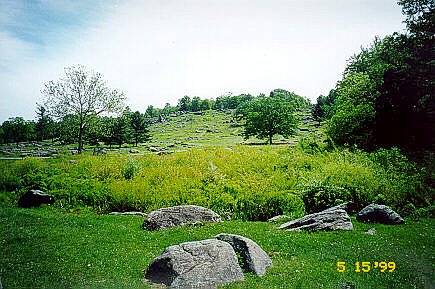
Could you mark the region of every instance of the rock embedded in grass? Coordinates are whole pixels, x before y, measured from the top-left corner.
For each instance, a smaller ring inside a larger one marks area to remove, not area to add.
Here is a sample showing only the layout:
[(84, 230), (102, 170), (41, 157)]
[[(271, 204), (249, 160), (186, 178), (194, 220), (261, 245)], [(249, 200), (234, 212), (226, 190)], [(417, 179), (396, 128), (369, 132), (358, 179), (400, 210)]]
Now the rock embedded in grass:
[(166, 248), (162, 254), (154, 259), (148, 267), (145, 275), (145, 279), (158, 284), (163, 284), (171, 288), (215, 288), (219, 285), (245, 279), (241, 268), (238, 263), (237, 255), (231, 245), (226, 242), (214, 239), (207, 239), (202, 241), (188, 242)]
[(269, 222), (276, 222), (281, 221), (285, 219), (289, 219), (292, 217), (285, 215), (279, 215), (275, 216), (267, 220)]
[(357, 221), (367, 223), (377, 223), (395, 225), (404, 223), (404, 219), (397, 213), (387, 206), (383, 205), (374, 204), (370, 204), (361, 210), (356, 216)]
[(309, 231), (320, 231), (343, 230), (353, 230), (353, 225), (349, 216), (345, 210), (337, 208), (332, 210), (328, 209), (318, 213), (310, 214), (298, 219), (287, 222), (283, 224), (278, 227), (280, 229), (284, 229), (290, 231), (308, 230)]
[(200, 223), (207, 223), (222, 222), (221, 218), (218, 214), (211, 210), (200, 206), (192, 205), (184, 205), (180, 206), (177, 206), (159, 209), (148, 214), (143, 224), (143, 228), (151, 231), (168, 229), (173, 227), (191, 224)]
[(228, 243), (232, 246), (235, 251), (240, 255), (242, 259), (242, 263), (241, 265), (244, 270), (248, 272), (252, 272), (261, 277), (264, 275), (267, 269), (272, 267), (272, 260), (264, 250), (256, 243), (250, 239), (242, 236), (231, 234), (222, 233), (216, 236), (217, 239)]
[(53, 204), (55, 200), (54, 199), (51, 195), (47, 194), (42, 191), (38, 190), (30, 190), (22, 196), (21, 197), (18, 202), (19, 206), (24, 208), (37, 207), (41, 206), (43, 204)]

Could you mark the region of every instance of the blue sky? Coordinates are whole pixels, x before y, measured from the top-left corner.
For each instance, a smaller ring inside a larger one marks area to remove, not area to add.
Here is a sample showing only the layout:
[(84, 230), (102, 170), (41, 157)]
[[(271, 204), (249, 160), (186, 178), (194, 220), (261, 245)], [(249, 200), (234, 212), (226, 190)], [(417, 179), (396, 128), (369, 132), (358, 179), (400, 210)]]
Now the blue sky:
[(128, 104), (132, 109), (144, 111), (148, 105), (163, 106), (167, 101), (174, 105), (184, 95), (214, 98), (227, 92), (256, 94), (267, 93), (276, 88), (286, 89), (315, 100), (319, 94), (327, 94), (341, 76), (347, 59), (353, 54), (358, 52), (361, 45), (368, 46), (375, 36), (384, 36), (403, 29), (401, 9), (393, 0), (172, 0), (83, 1), (53, 0), (26, 1), (15, 0), (0, 0), (0, 122), (10, 117), (21, 116), (32, 120), (35, 116), (35, 104), (42, 101), (40, 92), (45, 82), (60, 79), (64, 67), (77, 64), (82, 64), (103, 74), (110, 87), (122, 89), (128, 98)]

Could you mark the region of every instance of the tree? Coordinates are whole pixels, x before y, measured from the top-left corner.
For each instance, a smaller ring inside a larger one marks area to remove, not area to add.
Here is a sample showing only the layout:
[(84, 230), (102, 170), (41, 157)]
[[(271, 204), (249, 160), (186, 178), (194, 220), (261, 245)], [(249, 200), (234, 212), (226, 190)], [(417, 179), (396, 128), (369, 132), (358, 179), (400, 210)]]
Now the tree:
[(336, 100), (337, 96), (336, 92), (333, 88), (327, 96), (320, 95), (317, 99), (316, 103), (313, 107), (312, 114), (315, 120), (319, 122), (324, 121), (329, 119), (333, 116), (334, 112), (334, 107)]
[(130, 124), (132, 131), (133, 138), (135, 143), (135, 146), (137, 146), (139, 141), (147, 141), (151, 139), (149, 132), (145, 117), (138, 111), (130, 114)]
[(157, 115), (156, 112), (155, 108), (151, 105), (148, 105), (148, 106), (145, 112), (147, 116), (148, 115), (151, 118), (156, 116)]
[(272, 144), (272, 137), (277, 134), (287, 137), (294, 134), (298, 123), (297, 119), (294, 115), (295, 107), (284, 99), (280, 97), (266, 97), (262, 95), (247, 103), (242, 107), (240, 105), (237, 113), (245, 120), (244, 127), (244, 137), (247, 139), (252, 136), (256, 136), (261, 139), (267, 138), (269, 144)]
[(108, 87), (101, 74), (88, 70), (83, 66), (79, 65), (65, 68), (65, 76), (56, 82), (50, 81), (46, 83), (42, 92), (45, 98), (46, 105), (53, 116), (60, 118), (70, 115), (74, 115), (77, 119), (78, 133), (78, 151), (81, 152), (83, 148), (83, 136), (89, 120), (93, 116), (108, 113), (116, 112), (122, 109), (125, 98), (124, 94), (116, 89), (112, 90)]
[(130, 136), (130, 129), (129, 122), (128, 118), (124, 115), (122, 115), (114, 120), (111, 139), (112, 138), (113, 143), (118, 145), (120, 147), (129, 140)]
[(201, 101), (200, 106), (200, 110), (202, 111), (206, 111), (211, 109), (211, 103), (209, 99), (205, 99)]
[(48, 116), (48, 112), (46, 108), (44, 106), (37, 103), (37, 108), (36, 112), (37, 116), (37, 121), (35, 125), (35, 129), (37, 134), (38, 139), (42, 141), (47, 138), (51, 136), (53, 127), (53, 120)]
[(179, 111), (188, 111), (190, 107), (190, 103), (191, 101), (190, 97), (186, 95), (187, 96), (182, 97), (178, 102), (178, 105)]
[(1, 127), (3, 136), (3, 142), (6, 143), (14, 142), (18, 145), (19, 142), (27, 141), (33, 139), (34, 139), (34, 131), (35, 123), (32, 121), (27, 121), (22, 117), (13, 117), (3, 122)]
[(200, 109), (201, 100), (200, 97), (196, 96), (192, 98), (190, 105), (189, 110), (193, 112), (199, 111)]

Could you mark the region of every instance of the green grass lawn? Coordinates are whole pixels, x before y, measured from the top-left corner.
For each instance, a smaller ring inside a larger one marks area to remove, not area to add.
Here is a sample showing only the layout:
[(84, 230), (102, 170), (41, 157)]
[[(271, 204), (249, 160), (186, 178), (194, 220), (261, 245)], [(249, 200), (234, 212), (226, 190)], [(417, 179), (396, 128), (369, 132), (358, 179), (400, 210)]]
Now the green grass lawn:
[[(408, 220), (405, 225), (395, 226), (362, 224), (352, 219), (356, 230), (348, 232), (325, 232), (315, 233), (278, 231), (277, 225), (264, 222), (248, 222), (236, 221), (179, 228), (158, 232), (147, 232), (141, 228), (143, 217), (129, 216), (97, 215), (93, 213), (71, 214), (53, 207), (30, 209), (0, 206), (0, 279), (5, 289), (16, 288), (148, 288), (152, 286), (143, 282), (144, 271), (150, 262), (168, 246), (188, 241), (202, 240), (223, 232), (243, 235), (257, 242), (272, 258), (274, 265), (263, 278), (246, 273), (246, 281), (229, 284), (224, 288), (341, 288), (345, 283), (354, 284), (358, 288), (432, 288), (434, 256), (434, 219)], [(356, 261), (384, 261), (396, 263), (396, 269), (391, 273), (373, 269), (368, 273), (354, 271)], [(346, 272), (338, 273), (336, 263), (340, 261), (346, 262)], [(377, 232), (374, 236), (363, 233), (374, 226)]]

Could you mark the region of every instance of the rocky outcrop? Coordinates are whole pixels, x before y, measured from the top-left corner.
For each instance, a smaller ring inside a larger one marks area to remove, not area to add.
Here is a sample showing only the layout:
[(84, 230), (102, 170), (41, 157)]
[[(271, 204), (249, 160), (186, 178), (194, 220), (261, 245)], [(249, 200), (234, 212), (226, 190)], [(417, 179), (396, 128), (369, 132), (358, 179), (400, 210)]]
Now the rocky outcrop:
[(200, 223), (205, 223), (222, 222), (221, 217), (216, 213), (209, 209), (203, 207), (192, 205), (185, 205), (181, 206), (176, 206), (167, 208), (163, 208), (152, 212), (148, 214), (143, 224), (143, 228), (149, 230), (161, 230), (168, 229), (173, 227), (178, 226), (189, 224)]
[(278, 227), (279, 229), (283, 229), (291, 231), (303, 230), (316, 231), (343, 230), (353, 230), (353, 225), (349, 216), (346, 211), (342, 209), (337, 208), (335, 209), (328, 209), (318, 213), (310, 214), (298, 219), (287, 222)]
[(183, 243), (166, 248), (162, 254), (154, 259), (148, 267), (144, 278), (155, 283), (163, 284), (171, 288), (216, 288), (217, 285), (244, 279), (243, 273), (238, 263), (237, 257), (231, 245), (226, 242), (214, 239), (208, 239), (206, 240)]
[(42, 191), (38, 190), (30, 190), (22, 196), (21, 197), (18, 202), (19, 206), (24, 208), (37, 207), (41, 206), (43, 204), (53, 204), (55, 200), (54, 199), (51, 195), (47, 194)]
[(272, 261), (266, 252), (256, 243), (250, 239), (242, 236), (231, 234), (222, 233), (216, 236), (217, 239), (224, 241), (230, 244), (233, 248), (240, 256), (242, 260), (242, 264), (241, 265), (244, 270), (248, 272), (252, 272), (259, 276), (263, 276), (268, 268), (272, 267)]
[(404, 219), (397, 213), (387, 206), (383, 205), (371, 204), (361, 210), (356, 216), (357, 221), (367, 223), (377, 223), (395, 225), (404, 223)]

